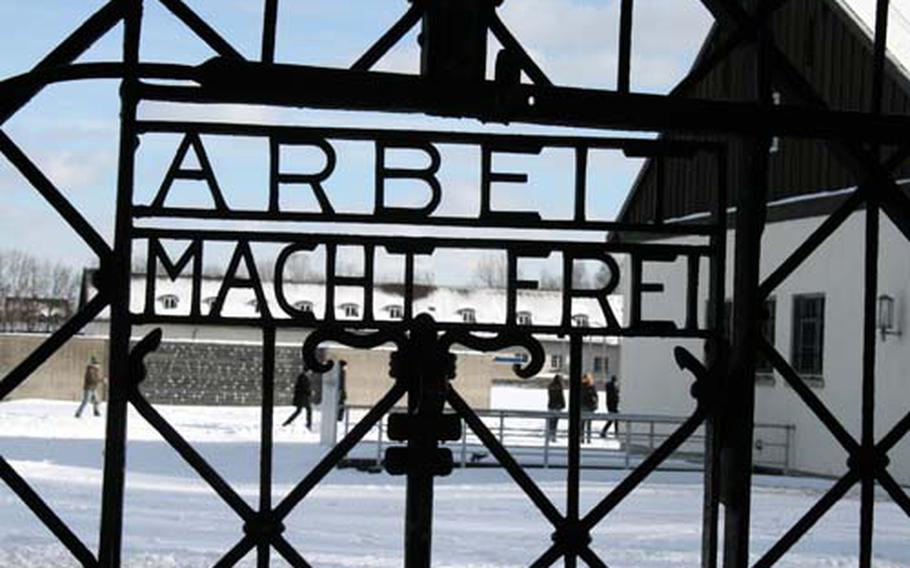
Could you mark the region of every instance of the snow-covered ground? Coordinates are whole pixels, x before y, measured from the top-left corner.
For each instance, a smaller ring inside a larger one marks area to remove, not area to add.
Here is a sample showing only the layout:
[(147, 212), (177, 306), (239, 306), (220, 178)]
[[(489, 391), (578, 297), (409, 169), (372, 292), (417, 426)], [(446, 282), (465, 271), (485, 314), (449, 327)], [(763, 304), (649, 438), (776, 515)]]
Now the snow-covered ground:
[[(190, 567), (211, 565), (242, 536), (242, 523), (140, 416), (130, 414), (124, 549), (126, 565), (140, 567)], [(90, 548), (97, 548), (104, 419), (91, 417), (73, 418), (74, 404), (44, 401), (0, 402), (0, 453), (49, 503)], [(437, 566), (491, 567), (527, 565), (548, 547), (552, 528), (501, 469), (465, 469), (437, 481), (433, 564)], [(285, 536), (313, 566), (401, 566), (404, 489), (403, 478), (345, 470), (334, 470), (287, 520)], [(656, 473), (593, 532), (593, 547), (612, 568), (697, 566), (700, 543), (701, 478), (697, 472)], [(258, 408), (158, 407), (174, 426), (253, 507), (258, 505), (259, 413)], [(757, 476), (753, 505), (753, 554), (760, 555), (811, 506), (830, 485), (831, 481)], [(77, 566), (71, 558), (6, 486), (0, 483), (0, 567)], [(856, 566), (858, 495), (853, 491), (779, 564), (800, 568)], [(273, 500), (279, 501), (325, 452), (315, 435), (304, 430), (302, 417), (290, 428), (275, 428)], [(876, 506), (875, 567), (910, 566), (910, 520), (883, 495)], [(583, 470), (582, 510), (592, 507), (626, 474), (621, 470)], [(564, 469), (535, 469), (528, 472), (561, 510), (566, 500)], [(539, 409), (540, 392), (515, 392), (497, 389), (492, 406)], [(278, 407), (275, 422), (280, 422), (291, 410)], [(256, 565), (253, 554), (242, 565)], [(276, 554), (272, 565), (284, 566)]]

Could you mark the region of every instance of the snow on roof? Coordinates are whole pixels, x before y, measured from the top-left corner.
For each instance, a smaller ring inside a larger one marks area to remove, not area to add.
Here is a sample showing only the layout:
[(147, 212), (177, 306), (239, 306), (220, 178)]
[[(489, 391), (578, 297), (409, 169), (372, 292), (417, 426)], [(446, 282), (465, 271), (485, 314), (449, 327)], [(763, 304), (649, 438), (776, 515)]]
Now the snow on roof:
[[(438, 321), (464, 321), (465, 310), (473, 310), (476, 323), (504, 323), (506, 314), (506, 289), (470, 289), (439, 286), (432, 288), (428, 293), (414, 300), (414, 313), (429, 313)], [(528, 312), (534, 325), (560, 325), (562, 316), (562, 292), (557, 290), (518, 290), (516, 312)], [(160, 315), (189, 315), (190, 309), (192, 279), (187, 276), (176, 279), (158, 278), (155, 284), (155, 301), (154, 312)], [(324, 313), (326, 300), (325, 285), (321, 283), (303, 283), (285, 282), (282, 289), (286, 300), (292, 305), (309, 302), (315, 315)], [(222, 311), (224, 317), (257, 318), (260, 310), (253, 289), (239, 288), (228, 292)], [(360, 319), (361, 313), (356, 317), (346, 317), (344, 307), (352, 304), (362, 308), (364, 304), (364, 288), (355, 286), (336, 286), (335, 291), (335, 316), (339, 321)], [(404, 305), (401, 293), (381, 285), (375, 287), (373, 293), (374, 317), (378, 320), (393, 320), (387, 307)], [(602, 327), (606, 325), (604, 314), (595, 298), (575, 298), (572, 304), (572, 316), (587, 315), (591, 327)], [(133, 275), (131, 292), (131, 312), (136, 313), (145, 312), (146, 275)], [(204, 316), (208, 312), (222, 284), (222, 279), (203, 278), (201, 290), (201, 309)], [(263, 286), (268, 308), (275, 318), (288, 318), (277, 302), (275, 286), (266, 281)], [(618, 320), (622, 321), (623, 299), (618, 295), (610, 295), (608, 301)], [(167, 308), (162, 300), (169, 296), (177, 297), (177, 307)], [(608, 342), (614, 343), (617, 338), (609, 338)], [(106, 313), (100, 317), (107, 319)]]
[[(891, 0), (889, 6), (888, 25), (888, 34), (886, 46), (892, 62), (896, 64), (906, 76), (910, 77), (910, 33), (910, 0)], [(877, 0), (833, 0), (838, 4), (855, 20), (870, 39), (874, 38)]]

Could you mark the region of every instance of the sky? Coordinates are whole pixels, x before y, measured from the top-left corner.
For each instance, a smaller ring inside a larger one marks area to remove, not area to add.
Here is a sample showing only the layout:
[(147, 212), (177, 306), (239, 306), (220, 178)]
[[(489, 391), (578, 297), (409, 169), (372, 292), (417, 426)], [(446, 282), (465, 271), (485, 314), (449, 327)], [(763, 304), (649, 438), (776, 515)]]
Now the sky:
[[(118, 140), (118, 84), (113, 81), (93, 81), (49, 86), (2, 127), (109, 242), (112, 238)], [(503, 20), (553, 81), (559, 85), (614, 89), (619, 12), (617, 0), (512, 0), (499, 9)], [(347, 67), (409, 7), (404, 0), (350, 0), (344, 1), (280, 0), (277, 61), (333, 67)], [(664, 93), (686, 73), (712, 20), (698, 1), (648, 0), (636, 3), (632, 89)], [(313, 125), (568, 133), (565, 129), (489, 126), (476, 122), (364, 113), (299, 111), (259, 107), (142, 104), (140, 117)], [(0, 5), (0, 76), (9, 77), (26, 71), (103, 3), (97, 0), (39, 0), (32, 2), (1, 0)], [(30, 250), (41, 256), (79, 266), (93, 263), (92, 255), (6, 160), (0, 161), (0, 189), (6, 197), (0, 216), (2, 247)], [(507, 209), (512, 202), (554, 218), (571, 216), (571, 206), (562, 195), (572, 187), (569, 151), (545, 151), (539, 156), (503, 156), (494, 167), (530, 173), (529, 185), (502, 184), (494, 191), (494, 204)], [(205, 136), (204, 143), (225, 196), (232, 207), (261, 207), (267, 196), (268, 163), (264, 140)], [(145, 1), (141, 56), (143, 61), (199, 64), (214, 54), (156, 0)], [(257, 58), (261, 39), (262, 5), (260, 0), (186, 0), (247, 58)], [(364, 144), (338, 144), (339, 166), (325, 187), (336, 210), (368, 212), (372, 204), (372, 183), (362, 182), (372, 167), (372, 149)], [(590, 212), (592, 218), (613, 218), (642, 162), (624, 158), (618, 151), (592, 154)], [(441, 175), (444, 188), (440, 213), (474, 215), (478, 206), (479, 153), (470, 148), (445, 147)], [(154, 197), (180, 140), (173, 135), (144, 136), (137, 157), (136, 204), (147, 203)], [(417, 33), (411, 33), (376, 66), (380, 70), (411, 73), (418, 71)], [(117, 61), (122, 37), (119, 25), (78, 61)], [(178, 182), (167, 204), (205, 206), (208, 193)], [(395, 188), (388, 194), (392, 204), (417, 204), (426, 198), (426, 188), (414, 183)], [(284, 192), (286, 206), (305, 209), (316, 204), (309, 192)], [(395, 158), (415, 165), (426, 156), (401, 151)], [(318, 155), (297, 157), (302, 167), (317, 167)]]

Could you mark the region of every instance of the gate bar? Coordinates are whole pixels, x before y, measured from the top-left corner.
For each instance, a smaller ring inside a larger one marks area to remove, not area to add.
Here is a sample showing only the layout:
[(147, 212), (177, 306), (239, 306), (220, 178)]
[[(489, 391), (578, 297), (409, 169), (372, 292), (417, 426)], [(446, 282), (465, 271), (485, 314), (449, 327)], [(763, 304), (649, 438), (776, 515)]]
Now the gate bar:
[[(259, 514), (262, 516), (270, 513), (272, 504), (273, 428), (274, 394), (275, 364), (276, 332), (275, 327), (269, 326), (262, 329), (261, 424)], [(268, 568), (270, 560), (270, 546), (268, 540), (262, 539), (257, 546), (257, 563), (259, 568)]]
[[(872, 462), (864, 464), (861, 483), (859, 561), (860, 568), (870, 568), (872, 563), (876, 471), (873, 466), (875, 453), (875, 390), (877, 333), (876, 328), (877, 299), (879, 278), (878, 267), (880, 252), (880, 205), (878, 195), (883, 188), (877, 184), (866, 202), (864, 271), (865, 275), (864, 289), (861, 438), (862, 455)], [(876, 19), (873, 52), (873, 67), (871, 111), (875, 116), (880, 116), (882, 111), (886, 38), (887, 34), (889, 0), (878, 0), (876, 6)], [(870, 151), (876, 161), (881, 160), (881, 146), (875, 142)]]
[[(734, 150), (739, 152), (744, 166), (738, 180), (734, 269), (733, 338), (732, 364), (723, 389), (725, 415), (724, 443), (721, 449), (722, 469), (721, 479), (725, 518), (723, 568), (741, 568), (748, 566), (751, 504), (752, 441), (754, 425), (755, 367), (761, 317), (759, 288), (760, 276), (761, 241), (766, 219), (770, 138), (766, 135), (744, 138), (735, 142)], [(767, 64), (770, 45), (767, 30), (763, 25), (759, 30), (756, 39), (744, 46), (740, 79), (748, 95), (766, 107), (772, 106), (770, 99), (770, 75)], [(744, 4), (752, 6), (760, 3), (753, 0), (744, 0)]]
[(121, 87), (121, 116), (114, 244), (111, 263), (101, 265), (101, 275), (104, 280), (104, 287), (111, 293), (109, 370), (110, 382), (105, 441), (99, 555), (99, 564), (107, 568), (118, 568), (121, 562), (127, 426), (128, 390), (130, 381), (129, 356), (131, 331), (130, 312), (132, 207), (135, 171), (135, 155), (138, 148), (136, 127), (138, 101), (136, 89), (138, 84), (140, 39), (143, 6), (141, 0), (124, 0), (123, 80)]

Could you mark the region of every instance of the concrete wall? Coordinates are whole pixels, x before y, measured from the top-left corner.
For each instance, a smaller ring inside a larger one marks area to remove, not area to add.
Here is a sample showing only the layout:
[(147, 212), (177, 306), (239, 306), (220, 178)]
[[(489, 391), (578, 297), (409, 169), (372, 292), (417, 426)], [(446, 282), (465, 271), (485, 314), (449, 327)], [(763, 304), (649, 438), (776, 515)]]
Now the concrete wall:
[[(43, 364), (22, 384), (10, 394), (9, 399), (22, 398), (47, 398), (63, 400), (81, 400), (84, 375), (86, 366), (92, 356), (96, 357), (101, 365), (103, 377), (107, 377), (108, 348), (106, 339), (96, 338), (76, 337), (68, 342)], [(0, 376), (4, 376), (36, 349), (48, 337), (44, 335), (23, 334), (0, 334)], [(98, 391), (103, 396), (103, 388)]]
[[(853, 436), (859, 438), (862, 397), (861, 387), (864, 214), (856, 212), (816, 253), (772, 294), (776, 301), (775, 344), (786, 360), (791, 360), (792, 302), (794, 294), (825, 293), (823, 381), (811, 388)], [(671, 348), (683, 344), (700, 356), (703, 348), (701, 341), (671, 341), (652, 339), (624, 339), (622, 345), (621, 376), (625, 411), (689, 413), (694, 405), (688, 394), (689, 377), (682, 375), (674, 364)], [(756, 385), (756, 422), (792, 423), (796, 426), (793, 457), (795, 469), (838, 476), (846, 471), (846, 453), (776, 372), (773, 381)], [(878, 356), (876, 391), (876, 436), (878, 440), (910, 410), (910, 352), (907, 331), (900, 337), (877, 338)], [(882, 255), (879, 293), (888, 293), (896, 298), (899, 326), (907, 327), (910, 297), (910, 257), (907, 253), (909, 244), (887, 219), (882, 218)], [(685, 271), (682, 265), (646, 264), (646, 280), (666, 283), (665, 293), (645, 295), (646, 317), (677, 317), (685, 304)], [(762, 276), (768, 276), (822, 221), (821, 217), (770, 224), (763, 237)], [(910, 441), (905, 440), (891, 454), (890, 472), (904, 483), (910, 483)], [(702, 319), (705, 315), (707, 271), (702, 273), (703, 290), (699, 301)], [(732, 268), (735, 240), (730, 232), (727, 264)], [(727, 299), (732, 297), (732, 270), (727, 273)]]

